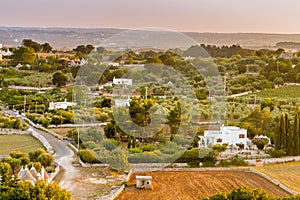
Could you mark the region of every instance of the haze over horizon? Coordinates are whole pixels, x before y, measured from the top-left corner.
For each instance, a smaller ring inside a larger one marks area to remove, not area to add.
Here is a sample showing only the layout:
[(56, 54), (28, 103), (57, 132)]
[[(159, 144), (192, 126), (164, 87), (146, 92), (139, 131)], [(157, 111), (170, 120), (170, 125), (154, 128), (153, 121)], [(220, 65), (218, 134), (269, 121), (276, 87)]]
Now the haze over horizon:
[(291, 0), (284, 2), (277, 0), (247, 0), (243, 1), (237, 0), (212, 0), (208, 1), (202, 0), (188, 0), (184, 1), (176, 0), (155, 0), (151, 1), (129, 0), (76, 0), (76, 2), (69, 0), (57, 0), (47, 1), (27, 0), (25, 1), (13, 0), (1, 2), (1, 14), (6, 17), (0, 18), (0, 26), (17, 27), (50, 27), (83, 28), (110, 28), (131, 29), (147, 27), (160, 27), (185, 32), (237, 33), (280, 33), (287, 34), (300, 33), (300, 26), (297, 26), (300, 15), (297, 8), (300, 8), (300, 1), (295, 0)]

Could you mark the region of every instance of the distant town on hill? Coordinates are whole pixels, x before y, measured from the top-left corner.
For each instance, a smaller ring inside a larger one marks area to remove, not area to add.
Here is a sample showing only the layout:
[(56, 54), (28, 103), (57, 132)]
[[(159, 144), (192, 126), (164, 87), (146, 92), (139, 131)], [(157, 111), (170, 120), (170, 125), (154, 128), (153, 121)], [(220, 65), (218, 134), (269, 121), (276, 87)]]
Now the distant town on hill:
[[(52, 44), (55, 49), (72, 49), (81, 44), (91, 44), (98, 46), (103, 40), (123, 31), (127, 31), (124, 29), (102, 28), (35, 28), (13, 27), (6, 27), (0, 26), (0, 42), (8, 46), (12, 46), (12, 47), (21, 45), (23, 39), (30, 38), (38, 42), (44, 42), (46, 41)], [(300, 34), (282, 34), (260, 33), (207, 33), (185, 32), (186, 35), (192, 38), (200, 44), (207, 44), (220, 46), (225, 45), (239, 44), (243, 47), (256, 49), (263, 48), (283, 48), (293, 50), (300, 50)]]

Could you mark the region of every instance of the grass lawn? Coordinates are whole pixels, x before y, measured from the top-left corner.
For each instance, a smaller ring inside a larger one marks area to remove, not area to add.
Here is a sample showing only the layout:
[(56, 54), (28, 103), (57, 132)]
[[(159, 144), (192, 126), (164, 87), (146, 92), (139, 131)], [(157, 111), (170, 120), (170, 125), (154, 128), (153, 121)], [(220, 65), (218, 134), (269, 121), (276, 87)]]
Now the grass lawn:
[(0, 155), (10, 155), (8, 154), (12, 151), (21, 151), (27, 153), (31, 151), (35, 150), (38, 148), (44, 148), (42, 144), (35, 138), (31, 135), (0, 135)]
[(290, 162), (292, 163), (276, 164), (268, 165), (260, 167), (255, 167), (257, 170), (280, 182), (290, 188), (300, 193), (300, 162)]

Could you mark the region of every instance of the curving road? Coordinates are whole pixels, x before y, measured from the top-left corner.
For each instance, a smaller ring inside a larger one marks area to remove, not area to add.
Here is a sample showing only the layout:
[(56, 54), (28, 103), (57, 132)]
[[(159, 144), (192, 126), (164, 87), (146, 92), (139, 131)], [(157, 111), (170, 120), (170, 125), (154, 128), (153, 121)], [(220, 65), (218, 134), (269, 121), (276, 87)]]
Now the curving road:
[(54, 156), (55, 160), (59, 165), (65, 169), (65, 171), (62, 178), (60, 182), (60, 186), (66, 189), (71, 192), (72, 192), (73, 188), (73, 179), (77, 177), (78, 175), (78, 171), (72, 164), (74, 153), (68, 146), (68, 142), (60, 140), (53, 136), (43, 131), (34, 128), (34, 131), (38, 132), (41, 135), (48, 141), (55, 151), (55, 155)]
[[(65, 173), (63, 175), (61, 179), (60, 186), (66, 189), (71, 192), (72, 192), (73, 188), (73, 179), (77, 177), (78, 175), (78, 171), (74, 167), (72, 164), (74, 153), (68, 146), (68, 142), (60, 140), (53, 136), (32, 126), (30, 126), (30, 128), (45, 138), (53, 148), (55, 151), (54, 159), (61, 167), (65, 169)], [(13, 111), (1, 106), (0, 105), (0, 109), (8, 115), (17, 117), (23, 120), (23, 117)]]

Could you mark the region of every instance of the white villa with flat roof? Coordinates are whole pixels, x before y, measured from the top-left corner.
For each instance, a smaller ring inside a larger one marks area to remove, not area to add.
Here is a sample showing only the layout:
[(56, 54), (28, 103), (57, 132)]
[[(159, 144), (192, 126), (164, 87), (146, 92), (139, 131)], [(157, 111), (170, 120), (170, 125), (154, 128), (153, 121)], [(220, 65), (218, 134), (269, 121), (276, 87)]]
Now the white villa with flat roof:
[(113, 84), (118, 85), (132, 85), (132, 79), (120, 78), (115, 78), (114, 76), (113, 80)]
[(67, 109), (67, 107), (76, 105), (76, 103), (68, 102), (66, 100), (63, 102), (50, 102), (49, 105), (49, 110), (63, 109)]
[(238, 127), (232, 126), (224, 126), (224, 125), (220, 127), (220, 130), (208, 130), (204, 131), (204, 137), (201, 138), (201, 142), (204, 147), (208, 147), (209, 145), (224, 144), (228, 143), (228, 146), (232, 145), (235, 146), (239, 145), (243, 145), (244, 149), (247, 147), (247, 140), (248, 142), (247, 135), (247, 131), (246, 129), (242, 129)]

